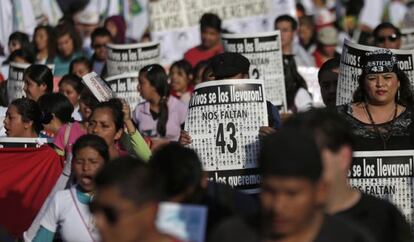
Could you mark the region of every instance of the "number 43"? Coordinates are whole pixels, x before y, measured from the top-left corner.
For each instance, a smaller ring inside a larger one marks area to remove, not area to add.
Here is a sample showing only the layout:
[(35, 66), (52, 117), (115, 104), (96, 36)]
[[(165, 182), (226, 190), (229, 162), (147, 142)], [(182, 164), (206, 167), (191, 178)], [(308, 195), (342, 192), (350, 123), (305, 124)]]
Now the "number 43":
[(221, 153), (225, 153), (225, 149), (227, 146), (227, 148), (230, 153), (234, 153), (236, 151), (237, 147), (237, 141), (235, 137), (236, 129), (234, 123), (231, 122), (227, 124), (226, 129), (227, 132), (230, 132), (229, 136), (231, 143), (226, 145), (226, 142), (224, 138), (224, 130), (223, 123), (219, 123), (216, 140), (216, 146), (220, 146), (221, 148)]

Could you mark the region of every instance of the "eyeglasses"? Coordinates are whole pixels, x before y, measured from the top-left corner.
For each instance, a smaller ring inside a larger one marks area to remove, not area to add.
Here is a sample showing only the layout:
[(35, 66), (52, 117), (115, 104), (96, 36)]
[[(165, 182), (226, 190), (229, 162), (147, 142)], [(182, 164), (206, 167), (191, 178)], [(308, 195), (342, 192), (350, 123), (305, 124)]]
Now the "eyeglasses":
[(379, 43), (383, 43), (387, 40), (391, 42), (393, 42), (399, 39), (399, 36), (397, 34), (393, 34), (389, 36), (380, 36), (376, 38), (376, 42)]

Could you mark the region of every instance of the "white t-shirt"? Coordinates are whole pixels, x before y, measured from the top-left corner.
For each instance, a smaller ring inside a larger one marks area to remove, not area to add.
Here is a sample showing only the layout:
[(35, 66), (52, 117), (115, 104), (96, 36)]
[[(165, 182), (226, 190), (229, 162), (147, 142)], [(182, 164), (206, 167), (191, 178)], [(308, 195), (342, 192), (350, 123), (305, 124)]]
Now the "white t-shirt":
[[(59, 234), (64, 242), (87, 242), (100, 241), (98, 232), (94, 224), (93, 216), (91, 215), (87, 204), (84, 204), (79, 201), (76, 194), (76, 189), (74, 185), (70, 188), (56, 193), (56, 194), (50, 203), (44, 216), (41, 220), (41, 226), (50, 231), (56, 233), (59, 226)], [(88, 225), (90, 233), (89, 233), (86, 227)], [(81, 214), (79, 214), (77, 207), (78, 207)], [(82, 221), (81, 215), (84, 219)], [(93, 236), (94, 240), (90, 237)]]
[(294, 103), (296, 107), (297, 112), (303, 112), (308, 111), (311, 107), (312, 109), (312, 98), (308, 91), (302, 87), (297, 90), (294, 100)]
[(74, 109), (74, 110), (71, 116), (75, 121), (79, 121), (80, 122), (82, 121), (82, 117), (80, 112), (79, 110), (79, 106), (76, 106)]

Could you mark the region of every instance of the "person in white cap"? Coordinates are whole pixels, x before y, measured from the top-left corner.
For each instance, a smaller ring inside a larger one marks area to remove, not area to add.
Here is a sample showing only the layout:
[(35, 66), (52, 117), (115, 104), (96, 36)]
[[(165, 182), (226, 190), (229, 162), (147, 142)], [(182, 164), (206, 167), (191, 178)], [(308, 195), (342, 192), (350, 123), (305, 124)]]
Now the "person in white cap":
[(340, 55), (336, 52), (336, 48), (338, 41), (338, 33), (337, 29), (332, 26), (327, 26), (320, 29), (317, 34), (317, 48), (313, 54), (314, 59), (317, 67), (321, 67), (324, 62), (332, 58), (339, 56)]

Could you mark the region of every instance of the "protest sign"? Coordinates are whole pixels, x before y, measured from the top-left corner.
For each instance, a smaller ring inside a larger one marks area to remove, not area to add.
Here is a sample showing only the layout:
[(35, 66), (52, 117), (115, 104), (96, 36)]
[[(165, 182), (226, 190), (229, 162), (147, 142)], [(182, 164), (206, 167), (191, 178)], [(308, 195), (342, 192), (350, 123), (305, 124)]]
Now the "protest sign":
[[(376, 47), (368, 46), (356, 44), (346, 40), (343, 49), (340, 62), (340, 70), (338, 80), (336, 105), (340, 105), (352, 102), (352, 96), (354, 92), (358, 86), (358, 79), (362, 72), (362, 68), (361, 61), (366, 52), (373, 51), (379, 48)], [(403, 70), (410, 80), (411, 88), (413, 88), (414, 81), (414, 77), (413, 58), (414, 50), (398, 50), (390, 49), (396, 56), (398, 64), (400, 70)]]
[(402, 33), (401, 40), (401, 49), (407, 49), (405, 50), (413, 49), (414, 47), (414, 28), (407, 28), (405, 29), (401, 29), (401, 35)]
[(191, 148), (195, 149), (200, 157), (204, 168), (209, 174), (209, 180), (227, 184), (237, 189), (252, 192), (258, 188), (261, 179), (258, 173), (256, 160), (259, 152), (259, 141), (258, 132), (260, 126), (267, 126), (268, 122), (266, 104), (266, 99), (262, 80), (243, 79), (245, 80), (231, 80), (213, 81), (202, 83), (196, 86), (189, 104), (189, 109), (185, 125), (185, 129), (192, 138)]
[(9, 76), (7, 82), (7, 91), (9, 103), (10, 102), (14, 100), (25, 96), (25, 94), (23, 90), (24, 84), (23, 77), (24, 71), (28, 66), (29, 68), (30, 64), (12, 63), (10, 63), (9, 72)]
[(159, 43), (153, 42), (148, 43), (128, 44), (119, 45), (119, 44), (107, 44), (108, 52), (108, 58), (107, 62), (108, 76), (117, 75), (132, 72), (137, 72), (143, 67), (150, 64), (155, 64), (159, 62), (160, 52), (160, 47)]
[(405, 216), (408, 222), (413, 225), (414, 200), (413, 179), (413, 170), (414, 150), (395, 150), (391, 151), (370, 151), (354, 152), (352, 164), (348, 174), (350, 183), (351, 186), (356, 188), (367, 194), (388, 200), (398, 207)]
[(222, 43), (226, 52), (236, 52), (245, 56), (251, 63), (249, 73), (251, 78), (264, 80), (264, 87), (267, 99), (275, 105), (278, 106), (283, 106), (285, 111), (287, 110), (285, 84), (284, 79), (282, 54), (280, 38), (280, 31), (273, 31), (273, 32), (250, 34), (222, 34)]
[(196, 242), (204, 242), (207, 220), (207, 207), (199, 205), (182, 204), (169, 202), (162, 202), (159, 206), (159, 208), (156, 220), (156, 226), (159, 231), (165, 234), (171, 235), (174, 237), (183, 241)]
[[(23, 89), (24, 85), (23, 75), (26, 68), (28, 68), (31, 64), (16, 63), (12, 62), (9, 66), (9, 74), (7, 82), (7, 93), (9, 102), (22, 97), (26, 97)], [(53, 74), (54, 69), (54, 65), (47, 65), (48, 67), (52, 72)]]
[(89, 89), (98, 100), (100, 102), (108, 101), (110, 99), (115, 97), (114, 93), (104, 80), (96, 73), (94, 71), (83, 76), (82, 79), (83, 82)]
[(113, 76), (106, 78), (107, 83), (108, 83), (112, 90), (115, 94), (117, 98), (125, 99), (130, 106), (131, 110), (135, 108), (137, 104), (143, 101), (143, 100), (138, 91), (138, 72), (134, 72), (130, 73)]
[(161, 63), (167, 65), (177, 60), (182, 59), (184, 52), (193, 47), (199, 45), (201, 41), (200, 36), (199, 22), (202, 15), (207, 12), (217, 14), (223, 21), (222, 28), (234, 33), (247, 33), (268, 31), (273, 30), (273, 26), (275, 18), (283, 14), (288, 14), (295, 16), (295, 0), (238, 0), (228, 1), (206, 0), (161, 0), (159, 1), (150, 1), (149, 6), (150, 26), (152, 39), (161, 42)]

